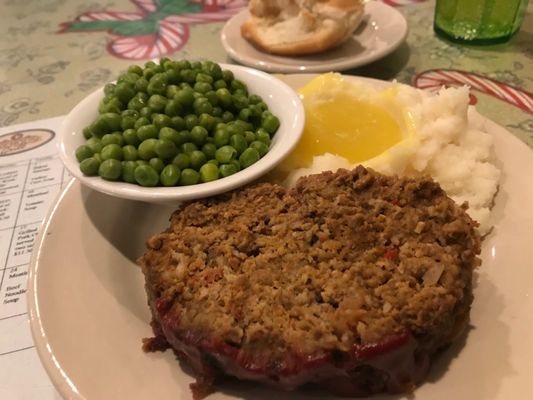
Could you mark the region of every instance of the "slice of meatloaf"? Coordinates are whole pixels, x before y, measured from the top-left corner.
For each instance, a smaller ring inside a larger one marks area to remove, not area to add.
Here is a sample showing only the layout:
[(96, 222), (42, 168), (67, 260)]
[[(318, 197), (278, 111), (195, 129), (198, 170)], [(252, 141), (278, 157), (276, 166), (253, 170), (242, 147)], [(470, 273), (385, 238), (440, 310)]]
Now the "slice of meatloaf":
[(273, 184), (260, 184), (209, 199), (189, 203), (173, 214), (169, 229), (147, 240), (148, 251), (139, 260), (145, 276), (148, 301), (153, 317), (152, 324), (156, 338), (145, 342), (145, 349), (159, 349), (169, 344), (195, 370), (199, 381), (193, 388), (197, 399), (206, 394), (217, 377), (227, 375), (290, 389), (312, 382), (343, 396), (365, 396), (373, 393), (410, 391), (424, 378), (432, 353), (453, 340), (467, 323), (472, 297), (472, 270), (479, 263), (480, 241), (475, 222), (429, 178), (414, 179), (384, 176), (359, 166), (353, 171), (342, 170), (304, 177), (290, 191)]

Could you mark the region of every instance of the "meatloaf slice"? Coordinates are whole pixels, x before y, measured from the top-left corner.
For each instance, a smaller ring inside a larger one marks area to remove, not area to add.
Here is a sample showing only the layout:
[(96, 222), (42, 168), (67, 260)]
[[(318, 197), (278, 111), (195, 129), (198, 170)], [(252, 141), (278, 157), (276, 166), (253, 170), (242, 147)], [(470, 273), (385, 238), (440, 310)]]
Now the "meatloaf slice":
[(451, 342), (467, 323), (472, 297), (472, 270), (479, 263), (480, 241), (475, 222), (429, 178), (414, 179), (385, 176), (358, 166), (354, 171), (342, 170), (304, 177), (290, 190), (271, 184), (260, 184), (219, 196), (187, 204), (172, 215), (169, 229), (147, 240), (148, 251), (139, 260), (144, 273), (155, 338), (145, 342), (145, 350), (171, 346), (196, 372), (199, 381), (192, 387), (197, 399), (206, 394), (217, 377), (227, 375), (290, 389), (312, 382), (343, 396), (366, 396), (374, 393), (411, 391), (424, 378), (432, 353)]

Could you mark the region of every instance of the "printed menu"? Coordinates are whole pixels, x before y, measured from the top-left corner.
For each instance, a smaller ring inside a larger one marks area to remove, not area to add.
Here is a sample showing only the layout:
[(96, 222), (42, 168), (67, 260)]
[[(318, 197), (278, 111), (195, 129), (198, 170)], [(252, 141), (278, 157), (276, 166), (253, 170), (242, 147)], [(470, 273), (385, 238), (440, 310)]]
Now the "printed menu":
[(31, 335), (26, 300), (27, 282), (31, 252), (42, 221), (56, 198), (71, 178), (58, 156), (57, 145), (57, 132), (63, 117), (58, 117), (0, 129), (0, 377), (0, 399), (37, 399), (42, 400), (61, 399), (40, 363)]

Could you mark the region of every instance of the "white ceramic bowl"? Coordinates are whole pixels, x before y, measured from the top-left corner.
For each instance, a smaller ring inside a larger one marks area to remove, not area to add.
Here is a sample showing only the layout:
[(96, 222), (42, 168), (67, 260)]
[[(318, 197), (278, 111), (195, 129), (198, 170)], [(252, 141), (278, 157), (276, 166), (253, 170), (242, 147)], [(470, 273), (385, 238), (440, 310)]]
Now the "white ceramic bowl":
[(61, 159), (71, 174), (87, 186), (95, 190), (117, 197), (156, 203), (169, 203), (206, 197), (231, 190), (250, 182), (256, 179), (270, 170), (292, 151), (300, 138), (304, 127), (305, 115), (302, 103), (298, 96), (287, 84), (268, 74), (250, 68), (232, 65), (220, 64), (222, 68), (231, 70), (236, 78), (246, 83), (250, 93), (261, 96), (273, 114), (280, 119), (280, 127), (274, 136), (268, 153), (254, 164), (233, 175), (210, 182), (188, 186), (166, 187), (143, 187), (133, 184), (122, 182), (107, 181), (99, 177), (89, 177), (82, 174), (75, 153), (76, 148), (85, 142), (82, 132), (83, 128), (90, 124), (98, 115), (97, 109), (99, 102), (103, 96), (103, 89), (99, 89), (88, 96), (72, 109), (63, 122), (59, 134), (59, 149)]

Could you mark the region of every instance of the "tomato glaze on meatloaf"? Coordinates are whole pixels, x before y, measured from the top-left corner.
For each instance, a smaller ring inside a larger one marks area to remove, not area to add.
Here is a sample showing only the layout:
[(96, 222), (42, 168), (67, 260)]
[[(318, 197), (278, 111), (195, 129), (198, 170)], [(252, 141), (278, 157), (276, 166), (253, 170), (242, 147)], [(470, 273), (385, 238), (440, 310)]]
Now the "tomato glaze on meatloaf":
[(273, 184), (264, 183), (185, 205), (171, 216), (169, 229), (147, 240), (148, 251), (138, 260), (143, 270), (155, 337), (144, 341), (145, 350), (161, 350), (171, 346), (181, 359), (192, 366), (198, 381), (191, 386), (196, 400), (212, 391), (218, 378), (230, 376), (292, 390), (306, 383), (315, 383), (340, 396), (365, 396), (381, 392), (397, 393), (410, 391), (423, 380), (433, 354), (454, 339), (466, 325), (472, 300), (472, 271), (479, 263), (480, 241), (475, 222), (430, 178), (401, 178), (382, 175), (360, 166), (352, 171), (343, 170), (302, 177), (290, 191)]

